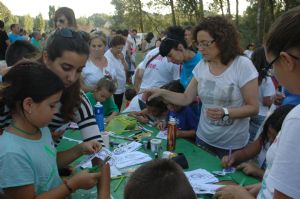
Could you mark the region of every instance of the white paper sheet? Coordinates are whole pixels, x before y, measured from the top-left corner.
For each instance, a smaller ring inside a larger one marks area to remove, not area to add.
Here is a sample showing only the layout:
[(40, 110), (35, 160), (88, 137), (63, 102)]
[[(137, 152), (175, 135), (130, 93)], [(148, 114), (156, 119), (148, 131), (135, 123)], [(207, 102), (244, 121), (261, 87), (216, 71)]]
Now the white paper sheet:
[(156, 138), (158, 138), (162, 139), (167, 140), (167, 130), (162, 130), (164, 131), (159, 131), (159, 132), (156, 136)]

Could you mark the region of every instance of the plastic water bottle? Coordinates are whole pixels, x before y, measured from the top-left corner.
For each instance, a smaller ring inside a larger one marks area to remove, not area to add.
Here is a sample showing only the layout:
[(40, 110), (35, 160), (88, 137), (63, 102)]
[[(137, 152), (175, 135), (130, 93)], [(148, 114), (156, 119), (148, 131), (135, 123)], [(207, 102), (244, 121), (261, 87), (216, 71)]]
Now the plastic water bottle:
[(103, 105), (99, 102), (98, 101), (94, 107), (94, 109), (97, 125), (98, 123), (98, 127), (100, 132), (104, 132), (104, 114)]

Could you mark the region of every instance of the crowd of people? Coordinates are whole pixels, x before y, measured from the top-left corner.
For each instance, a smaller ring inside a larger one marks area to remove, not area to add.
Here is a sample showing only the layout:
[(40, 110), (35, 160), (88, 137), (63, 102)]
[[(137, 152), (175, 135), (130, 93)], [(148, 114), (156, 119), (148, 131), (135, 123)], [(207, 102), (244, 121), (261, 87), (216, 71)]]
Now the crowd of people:
[[(0, 58), (1, 62), (0, 113), (0, 195), (7, 199), (28, 198), (65, 198), (78, 189), (89, 189), (97, 185), (99, 199), (110, 199), (110, 173), (109, 164), (95, 158), (92, 164), (100, 167), (101, 172), (91, 173), (83, 170), (64, 180), (60, 176), (60, 170), (84, 154), (92, 154), (101, 150), (103, 144), (102, 137), (95, 118), (93, 108), (97, 102), (102, 102), (104, 110), (106, 124), (122, 111), (142, 123), (149, 123), (162, 130), (166, 129), (168, 118), (172, 117), (176, 119), (177, 131), (176, 137), (186, 139), (198, 146), (219, 156), (223, 168), (234, 167), (261, 180), (261, 183), (245, 187), (232, 185), (225, 186), (217, 190), (214, 197), (219, 199), (242, 198), (296, 198), (300, 196), (298, 167), (300, 167), (298, 137), (300, 106), (300, 63), (300, 7), (298, 6), (278, 17), (270, 29), (262, 47), (257, 47), (251, 42), (245, 51), (241, 48), (239, 33), (231, 21), (224, 16), (212, 16), (201, 19), (197, 25), (188, 27), (172, 26), (161, 32), (156, 41), (153, 32), (149, 32), (141, 43), (140, 50), (146, 55), (140, 63), (135, 62), (138, 45), (136, 41), (137, 30), (112, 30), (108, 36), (95, 28), (89, 33), (78, 30), (75, 15), (72, 9), (65, 7), (59, 8), (54, 15), (55, 30), (46, 36), (37, 31), (32, 32), (30, 40), (20, 33), (19, 24), (10, 24), (11, 32), (7, 35), (4, 29), (4, 22), (0, 20)], [(126, 185), (124, 193), (124, 199), (151, 198), (171, 198), (188, 199), (197, 198), (181, 168), (170, 160), (154, 160), (138, 168), (132, 175)], [(71, 121), (77, 123), (84, 142), (64, 151), (57, 152), (57, 148), (65, 132), (56, 130), (61, 126)]]

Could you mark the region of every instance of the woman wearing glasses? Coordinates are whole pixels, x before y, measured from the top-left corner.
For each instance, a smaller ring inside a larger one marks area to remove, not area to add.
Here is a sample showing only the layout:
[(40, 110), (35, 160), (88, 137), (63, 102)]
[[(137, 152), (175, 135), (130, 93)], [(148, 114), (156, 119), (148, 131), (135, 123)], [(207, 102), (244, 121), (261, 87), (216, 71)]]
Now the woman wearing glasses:
[(54, 18), (55, 28), (64, 28), (68, 27), (70, 28), (77, 29), (77, 25), (75, 16), (74, 11), (70, 8), (66, 7), (62, 7), (58, 9), (57, 9), (55, 13)]
[(171, 103), (184, 106), (189, 104), (198, 94), (202, 102), (201, 115), (196, 134), (197, 136), (197, 144), (201, 145), (221, 157), (228, 154), (230, 151), (242, 148), (247, 144), (249, 137), (249, 117), (258, 113), (258, 92), (257, 73), (255, 68), (250, 60), (242, 55), (242, 50), (239, 45), (238, 33), (234, 26), (223, 17), (218, 16), (205, 18), (194, 28), (194, 38), (196, 38), (198, 43), (198, 48), (204, 58), (202, 59), (193, 70), (193, 77), (184, 94), (173, 93), (169, 91), (156, 89), (150, 91), (153, 97), (159, 95)]
[[(267, 199), (272, 198), (278, 198), (282, 199), (293, 198), (299, 198), (300, 194), (300, 174), (299, 170), (300, 164), (300, 160), (299, 156), (300, 152), (300, 147), (299, 142), (300, 136), (299, 132), (300, 126), (300, 106), (298, 105), (287, 115), (283, 123), (281, 131), (277, 136), (274, 142), (270, 147), (266, 155), (267, 163), (267, 169), (264, 175), (263, 181), (257, 198)], [(279, 82), (291, 92), (295, 94), (300, 94), (300, 41), (299, 37), (300, 31), (300, 6), (299, 6), (288, 11), (277, 19), (272, 26), (269, 31), (265, 44), (266, 57), (270, 67), (273, 67), (274, 73)], [(227, 186), (218, 190), (214, 197), (219, 198), (238, 198), (249, 199), (254, 197), (241, 186)]]

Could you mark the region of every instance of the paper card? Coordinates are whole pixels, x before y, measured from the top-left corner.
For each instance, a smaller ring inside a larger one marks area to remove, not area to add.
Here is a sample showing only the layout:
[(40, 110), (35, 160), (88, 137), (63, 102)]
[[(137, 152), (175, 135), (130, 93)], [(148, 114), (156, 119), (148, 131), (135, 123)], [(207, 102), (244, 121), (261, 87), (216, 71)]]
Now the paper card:
[(131, 166), (139, 164), (150, 161), (152, 159), (149, 155), (138, 151), (133, 151), (135, 152), (131, 152), (118, 155), (114, 155), (113, 157), (114, 161), (113, 164), (119, 169), (120, 169)]
[(216, 190), (224, 186), (224, 185), (208, 184), (201, 184), (193, 183), (195, 184), (191, 184), (196, 194), (215, 194)]
[(119, 155), (125, 153), (136, 151), (142, 147), (142, 144), (138, 142), (132, 141), (134, 142), (126, 143), (122, 144), (116, 148), (113, 152), (114, 155)]
[(158, 138), (162, 139), (167, 140), (167, 130), (162, 130), (164, 131), (159, 131), (159, 132), (156, 136), (156, 138)]
[(215, 176), (206, 170), (204, 169), (196, 169), (196, 170), (185, 172), (185, 176), (186, 175), (188, 179), (191, 184), (193, 183), (197, 184), (214, 183), (219, 181)]

